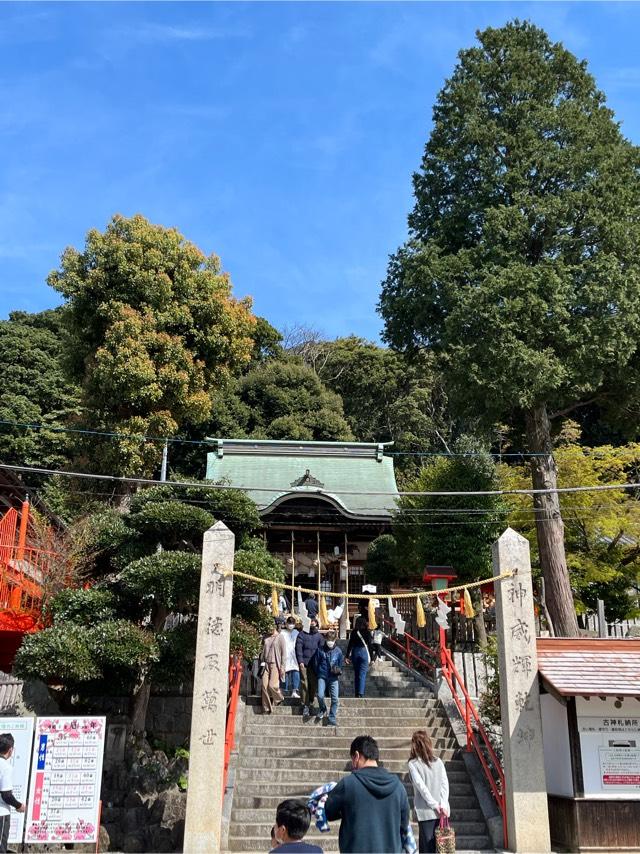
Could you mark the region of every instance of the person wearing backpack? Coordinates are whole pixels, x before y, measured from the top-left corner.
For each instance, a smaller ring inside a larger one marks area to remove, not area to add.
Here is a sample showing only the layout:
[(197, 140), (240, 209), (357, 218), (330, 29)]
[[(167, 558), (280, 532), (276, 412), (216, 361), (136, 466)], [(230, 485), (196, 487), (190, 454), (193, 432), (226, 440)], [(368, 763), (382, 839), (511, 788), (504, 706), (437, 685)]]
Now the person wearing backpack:
[(320, 723), (327, 713), (325, 699), (327, 688), (330, 692), (331, 702), (327, 724), (334, 726), (338, 724), (336, 719), (339, 699), (339, 678), (342, 672), (344, 660), (341, 649), (336, 646), (336, 631), (330, 630), (326, 635), (324, 644), (318, 648), (311, 662), (313, 669), (317, 675), (318, 695), (318, 712), (315, 719), (315, 723)]

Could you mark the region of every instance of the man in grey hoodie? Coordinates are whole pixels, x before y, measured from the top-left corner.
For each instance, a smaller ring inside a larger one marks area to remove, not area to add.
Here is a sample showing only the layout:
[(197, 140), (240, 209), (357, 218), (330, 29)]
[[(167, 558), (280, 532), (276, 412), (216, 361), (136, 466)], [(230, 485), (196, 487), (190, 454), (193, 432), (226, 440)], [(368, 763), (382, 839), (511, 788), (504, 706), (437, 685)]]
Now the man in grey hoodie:
[(350, 750), (353, 773), (340, 780), (328, 796), (325, 807), (326, 819), (330, 821), (341, 819), (339, 835), (339, 846), (341, 854), (373, 852), (381, 854), (402, 854), (402, 829), (409, 827), (410, 815), (407, 793), (399, 778), (378, 765), (379, 751), (376, 741), (369, 735), (358, 736), (352, 743)]

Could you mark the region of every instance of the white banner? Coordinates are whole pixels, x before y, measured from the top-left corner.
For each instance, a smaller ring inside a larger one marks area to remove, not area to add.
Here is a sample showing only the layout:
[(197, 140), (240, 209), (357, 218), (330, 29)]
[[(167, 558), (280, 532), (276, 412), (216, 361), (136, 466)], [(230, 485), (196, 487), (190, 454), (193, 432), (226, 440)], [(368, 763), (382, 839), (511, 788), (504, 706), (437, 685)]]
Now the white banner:
[(36, 736), (34, 744), (25, 839), (26, 843), (96, 842), (99, 830), (99, 810), (106, 718), (93, 717), (58, 717), (38, 718), (36, 722)]
[[(34, 717), (1, 717), (0, 722), (0, 734), (12, 733), (15, 741), (14, 751), (10, 761), (13, 767), (13, 793), (17, 800), (23, 803), (27, 800), (27, 796), (32, 747), (34, 724)], [(22, 843), (25, 817), (25, 813), (17, 813), (14, 809), (10, 810), (11, 819), (9, 837), (9, 843)]]

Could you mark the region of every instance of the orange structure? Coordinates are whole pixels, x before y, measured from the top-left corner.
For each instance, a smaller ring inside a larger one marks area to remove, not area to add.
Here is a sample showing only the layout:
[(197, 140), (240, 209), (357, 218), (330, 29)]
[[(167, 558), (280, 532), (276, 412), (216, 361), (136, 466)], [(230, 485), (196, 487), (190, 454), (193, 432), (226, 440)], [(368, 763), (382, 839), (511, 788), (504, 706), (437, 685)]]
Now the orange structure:
[(9, 671), (16, 652), (25, 633), (36, 631), (41, 625), (44, 584), (54, 554), (28, 544), (31, 527), (30, 507), (27, 499), (22, 505), (20, 512), (10, 508), (0, 520), (0, 670)]

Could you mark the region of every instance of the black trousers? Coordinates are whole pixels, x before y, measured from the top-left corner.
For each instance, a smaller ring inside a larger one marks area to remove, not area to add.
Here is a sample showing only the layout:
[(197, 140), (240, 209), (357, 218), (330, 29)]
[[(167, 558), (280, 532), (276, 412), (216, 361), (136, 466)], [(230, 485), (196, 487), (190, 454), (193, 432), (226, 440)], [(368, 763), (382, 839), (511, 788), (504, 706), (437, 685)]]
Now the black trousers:
[(0, 851), (3, 854), (8, 851), (8, 840), (10, 829), (11, 819), (11, 815), (0, 816)]
[(434, 819), (432, 820), (419, 821), (419, 841), (418, 846), (419, 854), (425, 854), (425, 852), (436, 852), (435, 830), (439, 823), (439, 819)]

